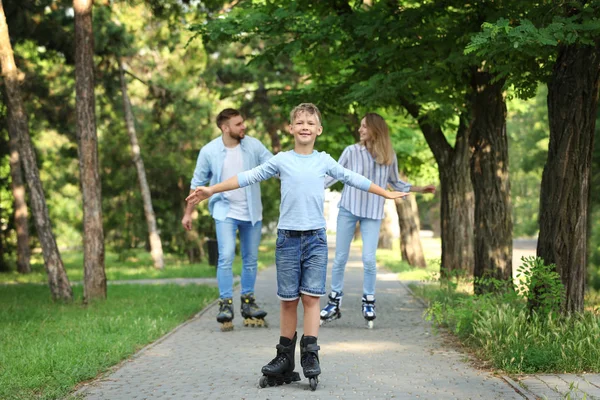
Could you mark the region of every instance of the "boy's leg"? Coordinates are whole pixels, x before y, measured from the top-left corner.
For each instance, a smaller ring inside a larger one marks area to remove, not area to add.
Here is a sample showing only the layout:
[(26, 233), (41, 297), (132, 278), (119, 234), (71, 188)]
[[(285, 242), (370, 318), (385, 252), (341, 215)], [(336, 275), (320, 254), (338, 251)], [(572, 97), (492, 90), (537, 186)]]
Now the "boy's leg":
[(304, 321), (303, 328), (305, 336), (311, 336), (318, 337), (319, 328), (320, 324), (320, 318), (319, 314), (320, 310), (320, 297), (303, 294), (302, 297), (302, 301), (304, 312)]
[(217, 315), (217, 321), (222, 324), (221, 329), (225, 331), (233, 329), (233, 323), (231, 322), (234, 316), (233, 311), (233, 304), (232, 300), (233, 288), (232, 264), (235, 254), (235, 240), (237, 225), (233, 219), (228, 218), (222, 221), (215, 220), (219, 254), (217, 269), (217, 279), (218, 283), (220, 300), (219, 305), (219, 311)]
[(317, 341), (319, 326), (319, 297), (326, 294), (325, 287), (328, 253), (326, 232), (323, 228), (303, 238), (300, 290), (304, 308), (304, 334), (300, 340), (301, 362), (304, 376), (309, 378), (310, 386), (312, 390), (316, 389), (319, 376), (321, 372), (318, 353), (319, 348)]
[(292, 237), (284, 230), (278, 230), (278, 235), (276, 243), (276, 261), (277, 283), (277, 295), (281, 301), (280, 304), (280, 313), (281, 335), (290, 339), (293, 337), (296, 330), (297, 318), (297, 307), (300, 295), (301, 263), (301, 256), (302, 252), (300, 247), (301, 241), (301, 237)]
[(289, 339), (293, 338), (296, 331), (297, 321), (297, 311), (299, 299), (287, 301), (282, 300), (280, 303), (280, 336), (285, 337)]

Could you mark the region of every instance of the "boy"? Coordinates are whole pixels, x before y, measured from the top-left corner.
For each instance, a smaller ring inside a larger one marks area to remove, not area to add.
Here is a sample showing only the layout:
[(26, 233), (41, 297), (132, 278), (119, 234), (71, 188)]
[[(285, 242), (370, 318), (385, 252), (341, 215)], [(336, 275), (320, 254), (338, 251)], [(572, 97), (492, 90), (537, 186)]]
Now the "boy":
[(398, 192), (389, 192), (374, 184), (363, 176), (343, 168), (330, 155), (313, 150), (316, 137), (322, 134), (321, 116), (317, 107), (310, 103), (302, 103), (291, 111), (289, 130), (295, 141), (294, 150), (280, 153), (256, 168), (240, 173), (235, 177), (213, 186), (199, 188), (186, 199), (191, 204), (196, 204), (214, 194), (246, 186), (279, 174), (281, 182), (281, 203), (276, 246), (277, 294), (280, 300), (281, 334), (276, 357), (262, 368), (261, 387), (300, 380), (298, 373), (294, 372), (295, 365), (294, 356), (296, 344), (297, 306), (301, 297), (304, 310), (304, 334), (300, 341), (301, 364), (304, 376), (309, 379), (311, 389), (315, 391), (321, 370), (319, 364), (317, 339), (320, 322), (320, 297), (326, 294), (325, 287), (327, 264), (327, 242), (323, 212), (324, 202), (324, 178), (328, 175), (347, 184), (389, 199), (404, 197), (408, 193)]

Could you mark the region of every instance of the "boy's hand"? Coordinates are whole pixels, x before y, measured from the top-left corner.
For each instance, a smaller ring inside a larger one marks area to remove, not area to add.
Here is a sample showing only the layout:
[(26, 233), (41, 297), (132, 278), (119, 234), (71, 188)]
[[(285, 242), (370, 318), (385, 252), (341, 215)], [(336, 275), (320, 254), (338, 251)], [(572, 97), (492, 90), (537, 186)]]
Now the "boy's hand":
[(195, 206), (196, 205), (202, 201), (212, 196), (212, 190), (208, 187), (203, 186), (196, 188), (193, 193), (191, 193), (187, 198), (186, 196), (186, 201), (191, 205)]
[(386, 192), (387, 194), (387, 199), (393, 199), (402, 198), (409, 195), (409, 193), (403, 192), (393, 191), (391, 192)]

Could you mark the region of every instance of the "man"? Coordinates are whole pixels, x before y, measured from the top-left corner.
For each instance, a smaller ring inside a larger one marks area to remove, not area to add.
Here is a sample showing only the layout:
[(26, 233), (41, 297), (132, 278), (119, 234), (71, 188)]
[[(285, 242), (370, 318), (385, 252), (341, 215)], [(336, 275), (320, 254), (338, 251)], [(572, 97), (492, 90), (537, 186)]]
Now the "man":
[[(233, 284), (232, 263), (235, 257), (236, 231), (239, 231), (243, 266), (241, 276), (241, 312), (245, 325), (253, 325), (264, 326), (264, 318), (267, 313), (256, 304), (254, 294), (257, 269), (258, 248), (261, 236), (262, 222), (262, 207), (259, 183), (215, 196), (209, 202), (209, 211), (215, 220), (219, 254), (217, 269), (217, 278), (220, 295), (217, 321), (222, 324), (221, 329), (225, 331), (233, 329)], [(191, 185), (190, 193), (200, 186), (217, 184), (244, 171), (251, 169), (265, 162), (273, 156), (260, 141), (251, 137), (246, 137), (244, 120), (239, 111), (228, 108), (218, 114), (216, 121), (222, 135), (204, 146), (199, 154)], [(195, 205), (188, 203), (181, 223), (187, 231), (192, 229), (192, 213)]]

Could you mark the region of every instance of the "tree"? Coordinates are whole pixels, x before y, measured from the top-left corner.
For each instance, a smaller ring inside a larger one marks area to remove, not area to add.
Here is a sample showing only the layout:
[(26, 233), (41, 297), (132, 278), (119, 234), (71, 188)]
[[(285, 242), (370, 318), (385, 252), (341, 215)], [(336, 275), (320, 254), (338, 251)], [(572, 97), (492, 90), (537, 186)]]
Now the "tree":
[[(404, 199), (396, 199), (395, 203), (397, 211), (400, 231), (400, 247), (402, 260), (406, 262), (411, 266), (424, 268), (428, 265), (426, 263), (420, 238), (420, 222), (418, 214), (417, 203), (414, 196), (409, 196)], [(401, 179), (405, 181), (407, 180), (405, 175), (401, 173)]]
[(557, 6), (549, 3), (533, 4), (521, 18), (512, 20), (501, 18), (495, 22), (484, 24), (482, 32), (473, 38), (466, 52), (476, 51), (478, 55), (488, 57), (490, 68), (517, 88), (517, 94), (525, 98), (533, 95), (539, 81), (548, 82), (548, 113), (550, 132), (548, 155), (542, 178), (540, 201), (539, 233), (537, 253), (548, 264), (555, 264), (566, 290), (565, 313), (583, 311), (587, 258), (588, 221), (592, 154), (600, 75), (600, 28), (596, 17), (600, 11), (600, 2), (594, 0), (567, 3)]
[(470, 172), (475, 194), (475, 211), (474, 222), (475, 237), (474, 250), (475, 258), (474, 269), (475, 282), (474, 287), (475, 293), (480, 294), (494, 290), (493, 285), (485, 284), (489, 280), (483, 278), (492, 278), (512, 282), (512, 217), (508, 157), (508, 141), (506, 129), (506, 105), (503, 93), (503, 81), (496, 81), (494, 75), (483, 71), (477, 71), (472, 74), (472, 92), (473, 122), (470, 136), (471, 160)]
[(104, 237), (102, 221), (101, 187), (99, 173), (97, 136), (96, 131), (94, 82), (92, 10), (93, 0), (74, 0), (76, 51), (76, 91), (77, 129), (81, 187), (83, 199), (84, 221), (84, 301), (106, 298), (106, 278), (104, 266)]
[(156, 218), (153, 209), (151, 195), (147, 179), (143, 160), (141, 156), (141, 151), (136, 134), (134, 116), (127, 92), (127, 86), (122, 59), (118, 58), (121, 86), (123, 98), (123, 105), (127, 128), (131, 144), (131, 149), (133, 161), (137, 171), (139, 185), (143, 200), (145, 216), (147, 221), (151, 252), (155, 268), (160, 269), (164, 268), (164, 263), (162, 245), (156, 226)]
[(27, 118), (19, 87), (21, 82), (24, 78), (19, 72), (15, 63), (3, 6), (0, 0), (0, 58), (6, 89), (9, 131), (14, 131), (19, 139), (19, 152), (21, 156), (29, 189), (35, 224), (42, 248), (50, 289), (54, 300), (72, 301), (72, 291), (51, 227), (43, 189), (40, 180), (34, 153), (29, 134)]
[(29, 236), (28, 215), (28, 211), (25, 194), (24, 182), (19, 151), (19, 133), (14, 129), (15, 125), (9, 125), (9, 136), (11, 184), (12, 192), (14, 199), (14, 218), (15, 228), (17, 235), (17, 272), (24, 274), (31, 272), (30, 259)]

